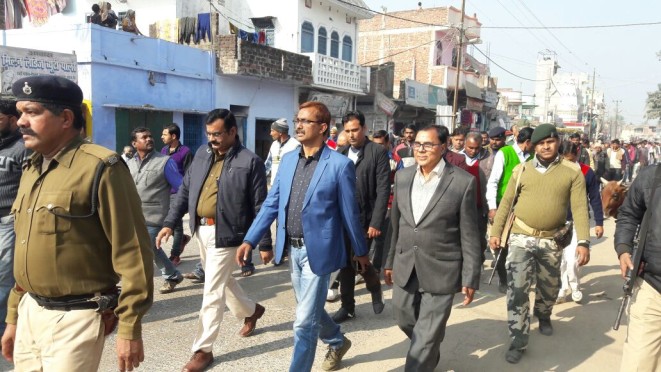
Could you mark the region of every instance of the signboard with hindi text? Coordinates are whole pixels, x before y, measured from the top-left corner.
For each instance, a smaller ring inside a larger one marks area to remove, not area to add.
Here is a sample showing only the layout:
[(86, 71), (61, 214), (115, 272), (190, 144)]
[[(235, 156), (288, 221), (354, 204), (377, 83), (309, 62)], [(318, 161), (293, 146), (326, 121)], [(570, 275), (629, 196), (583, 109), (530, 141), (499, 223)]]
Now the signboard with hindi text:
[(29, 49), (0, 46), (0, 84), (2, 95), (11, 94), (11, 87), (14, 82), (24, 77), (36, 75), (51, 75), (64, 77), (77, 83), (78, 73), (77, 59), (76, 55)]

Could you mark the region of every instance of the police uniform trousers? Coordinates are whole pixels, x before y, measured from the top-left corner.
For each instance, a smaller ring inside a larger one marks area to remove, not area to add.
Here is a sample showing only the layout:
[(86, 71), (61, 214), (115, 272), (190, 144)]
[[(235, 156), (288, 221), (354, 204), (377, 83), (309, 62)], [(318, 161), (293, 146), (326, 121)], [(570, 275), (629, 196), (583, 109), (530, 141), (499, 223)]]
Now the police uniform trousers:
[(256, 303), (246, 296), (244, 292), (232, 275), (235, 265), (235, 257), (238, 247), (215, 247), (215, 226), (199, 226), (196, 231), (195, 238), (200, 248), (200, 254), (205, 273), (205, 277), (202, 306), (200, 311), (196, 336), (192, 348), (193, 352), (200, 350), (211, 353), (215, 341), (218, 335), (226, 306), (235, 317), (242, 320), (254, 314)]
[(642, 278), (638, 278), (636, 281), (629, 311), (629, 323), (627, 331), (627, 337), (623, 349), (623, 356), (620, 372), (637, 371), (644, 372), (661, 371), (661, 294)]
[(40, 306), (29, 294), (25, 294), (20, 301), (18, 308), (18, 318), (13, 357), (16, 371), (26, 372), (39, 371), (57, 372), (84, 371), (97, 371), (101, 360), (104, 344), (104, 327), (101, 315), (92, 309), (72, 310), (68, 311), (60, 310), (50, 310)]
[(560, 269), (562, 252), (551, 238), (538, 238), (522, 234), (510, 234), (509, 249), (506, 262), (507, 276), (507, 307), (509, 332), (512, 342), (510, 348), (517, 349), (525, 349), (528, 343), (530, 328), (530, 305), (529, 294), (532, 284), (536, 282), (534, 314), (538, 319), (549, 319), (560, 289)]

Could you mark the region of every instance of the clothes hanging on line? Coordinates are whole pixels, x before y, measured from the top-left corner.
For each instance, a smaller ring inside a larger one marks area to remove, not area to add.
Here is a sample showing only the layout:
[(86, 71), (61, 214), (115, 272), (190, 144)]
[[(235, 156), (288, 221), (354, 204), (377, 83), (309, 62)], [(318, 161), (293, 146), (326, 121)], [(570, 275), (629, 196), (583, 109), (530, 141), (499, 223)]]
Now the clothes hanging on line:
[(184, 17), (179, 19), (178, 24), (179, 35), (178, 40), (178, 44), (190, 44), (192, 38), (194, 43), (197, 44), (196, 37), (196, 25), (197, 19), (193, 17)]
[(196, 39), (196, 43), (200, 43), (200, 40), (205, 40), (210, 42), (212, 41), (211, 36), (211, 17), (210, 13), (200, 13), (197, 18)]

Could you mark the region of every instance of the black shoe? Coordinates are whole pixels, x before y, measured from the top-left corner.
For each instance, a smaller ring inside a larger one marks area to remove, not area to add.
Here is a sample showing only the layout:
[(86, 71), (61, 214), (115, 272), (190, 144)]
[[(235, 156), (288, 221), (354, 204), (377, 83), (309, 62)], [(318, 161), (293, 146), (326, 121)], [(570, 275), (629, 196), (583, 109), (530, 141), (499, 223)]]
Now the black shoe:
[(498, 289), (499, 292), (503, 294), (506, 294), (507, 292), (507, 288), (508, 288), (506, 284), (499, 284)]
[(539, 319), (539, 332), (544, 335), (547, 336), (551, 336), (553, 333), (553, 327), (552, 327), (550, 319)]
[(506, 361), (512, 364), (516, 364), (521, 360), (522, 356), (525, 351), (525, 349), (512, 349), (508, 350), (505, 357)]
[(353, 311), (349, 311), (342, 307), (334, 314), (332, 318), (335, 323), (339, 324), (347, 320), (354, 319), (355, 317), (355, 312)]
[(372, 301), (373, 309), (375, 314), (381, 314), (384, 309), (385, 305), (383, 301), (382, 291), (380, 287), (379, 290), (375, 292), (371, 292)]

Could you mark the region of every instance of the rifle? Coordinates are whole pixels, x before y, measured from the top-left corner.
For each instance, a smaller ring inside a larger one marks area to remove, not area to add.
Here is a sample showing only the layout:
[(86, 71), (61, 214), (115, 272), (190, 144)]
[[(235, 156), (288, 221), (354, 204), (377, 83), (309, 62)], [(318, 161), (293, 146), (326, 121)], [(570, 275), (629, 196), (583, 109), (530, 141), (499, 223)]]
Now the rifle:
[(628, 307), (637, 275), (639, 269), (642, 256), (643, 246), (639, 244), (640, 233), (642, 224), (646, 223), (648, 214), (646, 212), (642, 223), (638, 227), (634, 241), (633, 255), (632, 256), (633, 269), (627, 269), (623, 286), (624, 295), (617, 314), (615, 322), (613, 326), (613, 330), (618, 330), (620, 325), (621, 319), (625, 309)]
[(497, 270), (496, 268), (498, 264), (499, 259), (501, 255), (503, 248), (500, 248), (495, 258), (495, 264), (489, 279), (488, 281), (488, 285), (491, 285), (494, 275)]
[(657, 165), (655, 170), (655, 174), (653, 182), (653, 186), (649, 201), (649, 205), (637, 230), (635, 235), (632, 256), (633, 269), (628, 269), (625, 275), (625, 282), (623, 286), (624, 295), (612, 330), (618, 330), (623, 313), (629, 302), (632, 295), (634, 285), (640, 270), (641, 261), (646, 241), (652, 211), (648, 208), (652, 205), (657, 186), (661, 180), (661, 166)]

